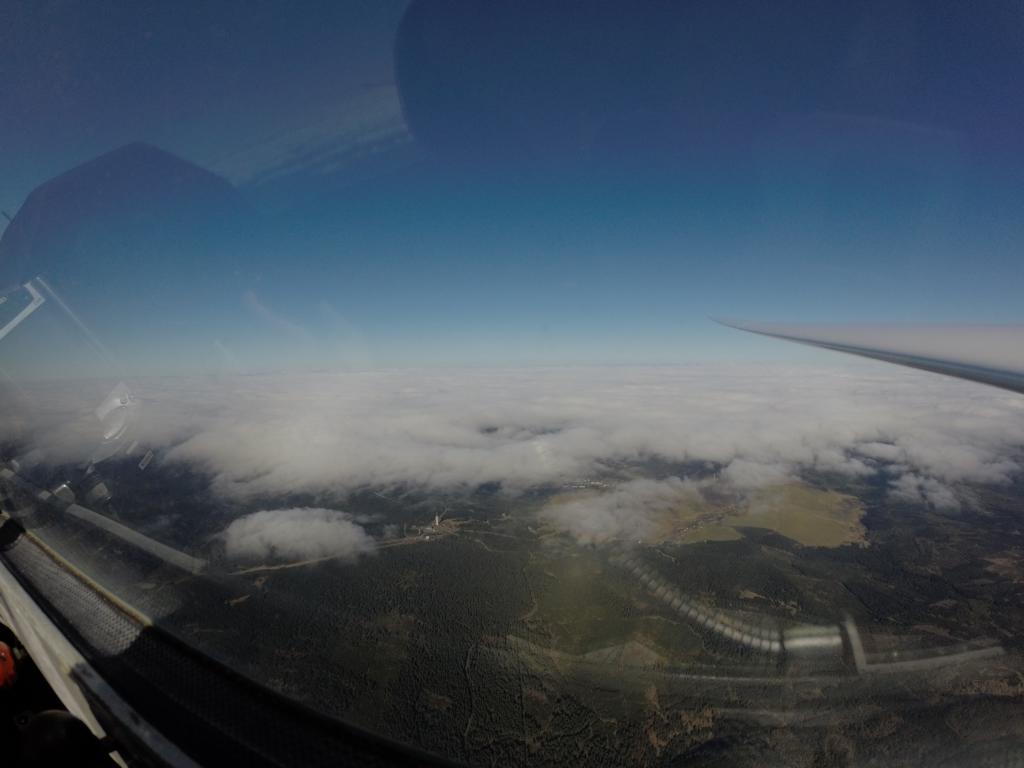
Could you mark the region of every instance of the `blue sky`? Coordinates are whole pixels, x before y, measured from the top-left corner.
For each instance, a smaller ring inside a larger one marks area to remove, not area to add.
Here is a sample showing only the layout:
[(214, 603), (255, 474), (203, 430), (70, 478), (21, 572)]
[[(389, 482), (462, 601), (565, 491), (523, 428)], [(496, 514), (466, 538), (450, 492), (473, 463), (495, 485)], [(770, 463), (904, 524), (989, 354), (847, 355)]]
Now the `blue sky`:
[[(532, 2), (485, 16), (463, 4), (364, 3), (163, 8), (145, 3), (98, 13), (61, 3), (17, 12), (4, 46), (8, 115), (0, 130), (0, 204), (12, 215), (36, 183), (129, 141), (146, 141), (227, 177), (256, 209), (258, 221), (241, 263), (220, 291), (184, 293), (171, 313), (140, 320), (161, 288), (141, 264), (138, 288), (114, 307), (67, 294), (109, 346), (140, 371), (471, 365), (670, 363), (710, 359), (821, 359), (811, 353), (721, 329), (707, 317), (824, 322), (1020, 323), (1024, 231), (1023, 132), (1024, 20), (1015, 4), (995, 1), (969, 9), (944, 3), (895, 2), (829, 13), (789, 1), (756, 18), (732, 3), (596, 4), (586, 16)], [(87, 267), (94, 272), (119, 269), (96, 253)]]

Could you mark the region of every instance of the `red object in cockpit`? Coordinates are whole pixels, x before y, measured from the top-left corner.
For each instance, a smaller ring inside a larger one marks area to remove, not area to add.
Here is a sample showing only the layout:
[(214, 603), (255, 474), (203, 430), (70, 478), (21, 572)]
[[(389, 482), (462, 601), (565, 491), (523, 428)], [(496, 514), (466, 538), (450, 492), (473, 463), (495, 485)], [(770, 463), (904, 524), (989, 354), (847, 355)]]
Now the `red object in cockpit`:
[(0, 689), (12, 686), (16, 679), (16, 672), (14, 658), (11, 648), (5, 643), (0, 640)]

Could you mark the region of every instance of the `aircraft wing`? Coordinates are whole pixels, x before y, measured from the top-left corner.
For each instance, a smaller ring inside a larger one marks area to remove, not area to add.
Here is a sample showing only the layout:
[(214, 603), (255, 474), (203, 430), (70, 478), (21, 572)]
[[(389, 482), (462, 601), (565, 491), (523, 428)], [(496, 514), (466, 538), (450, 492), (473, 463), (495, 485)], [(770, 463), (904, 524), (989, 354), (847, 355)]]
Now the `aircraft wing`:
[(1024, 394), (1024, 326), (960, 326), (771, 324), (718, 321), (727, 326), (758, 334), (874, 359), (982, 383)]

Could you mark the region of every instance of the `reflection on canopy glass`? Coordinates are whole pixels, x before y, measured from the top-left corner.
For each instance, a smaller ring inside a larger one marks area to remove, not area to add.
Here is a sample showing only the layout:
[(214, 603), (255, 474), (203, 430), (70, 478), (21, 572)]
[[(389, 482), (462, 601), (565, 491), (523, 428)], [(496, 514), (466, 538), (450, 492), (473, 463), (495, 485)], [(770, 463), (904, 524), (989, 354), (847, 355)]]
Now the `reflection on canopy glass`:
[[(486, 4), (416, 0), (251, 8), (137, 5), (98, 17), (68, 2), (43, 26), (36, 8), (11, 14), (9, 120), (0, 129), (0, 155), (9, 166), (0, 203), (13, 212), (0, 243), (0, 502), (26, 534), (0, 561), (17, 572), (20, 547), (35, 545), (133, 625), (105, 655), (137, 662), (153, 633), (319, 716), (439, 757), (470, 764), (969, 764), (1021, 754), (1024, 466), (1019, 247), (1023, 239), (1024, 18), (1011, 2), (938, 9), (916, 0), (829, 8), (810, 3), (596, 3), (583, 10), (536, 2)], [(828, 350), (791, 345), (712, 322), (709, 316)], [(89, 643), (88, 613), (64, 618), (49, 612)], [(839, 350), (974, 380), (970, 381), (839, 355)]]

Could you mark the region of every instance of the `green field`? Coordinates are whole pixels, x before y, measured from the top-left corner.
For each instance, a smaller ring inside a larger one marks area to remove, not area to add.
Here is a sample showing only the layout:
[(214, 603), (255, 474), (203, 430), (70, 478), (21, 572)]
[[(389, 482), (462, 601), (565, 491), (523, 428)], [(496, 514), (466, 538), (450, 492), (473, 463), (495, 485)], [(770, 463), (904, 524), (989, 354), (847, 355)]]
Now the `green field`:
[[(794, 482), (739, 494), (709, 485), (700, 491), (682, 495), (675, 506), (653, 512), (647, 509), (637, 513), (650, 516), (654, 533), (646, 538), (645, 544), (674, 543), (692, 544), (713, 541), (726, 541), (742, 538), (741, 528), (759, 528), (774, 531), (805, 546), (828, 547), (864, 543), (863, 507), (855, 497)], [(549, 505), (562, 505), (600, 499), (600, 493), (591, 490), (558, 494), (548, 501)]]
[(580, 655), (594, 653), (603, 658), (630, 655), (632, 649), (639, 646), (650, 650), (645, 660), (652, 664), (675, 662), (690, 657), (701, 649), (701, 642), (686, 626), (664, 615), (657, 605), (637, 602), (637, 587), (631, 576), (621, 569), (609, 567), (606, 561), (587, 552), (575, 554), (552, 553), (552, 557), (537, 554), (524, 569), (535, 603), (523, 622), (531, 629), (530, 640), (546, 647), (566, 653)]
[(835, 547), (850, 543), (864, 543), (865, 530), (862, 524), (863, 508), (856, 498), (829, 490), (821, 490), (805, 485), (793, 483), (757, 491), (748, 499), (745, 508), (739, 507), (736, 513), (725, 518), (732, 527), (752, 527), (770, 529), (806, 546)]

